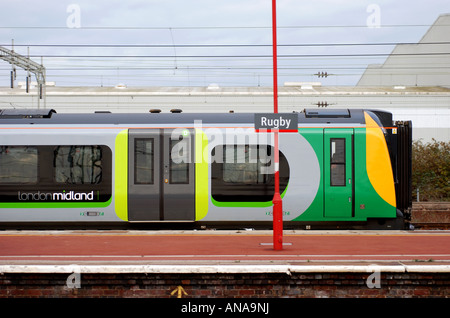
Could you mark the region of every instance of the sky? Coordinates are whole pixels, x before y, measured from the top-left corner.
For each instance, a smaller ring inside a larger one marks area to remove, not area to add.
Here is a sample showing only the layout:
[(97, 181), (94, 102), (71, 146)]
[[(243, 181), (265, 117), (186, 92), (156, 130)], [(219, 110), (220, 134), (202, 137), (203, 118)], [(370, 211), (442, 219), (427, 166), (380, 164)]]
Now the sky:
[[(102, 0), (60, 0), (46, 1), (24, 0), (3, 1), (0, 16), (0, 46), (11, 49), (14, 41), (14, 51), (30, 58), (46, 67), (46, 80), (60, 86), (113, 86), (120, 84), (131, 86), (207, 86), (211, 84), (222, 86), (272, 86), (272, 1), (268, 0), (145, 0), (110, 1)], [(412, 1), (364, 0), (357, 1), (331, 0), (305, 1), (301, 0), (277, 0), (277, 15), (278, 86), (288, 82), (318, 82), (331, 86), (355, 85), (368, 64), (382, 63), (397, 43), (417, 43), (440, 14), (450, 13), (450, 2), (446, 0)], [(0, 86), (9, 87), (11, 67), (7, 62), (0, 60)], [(17, 68), (15, 85), (26, 80), (27, 73)], [(320, 72), (327, 72), (327, 77), (319, 77)]]

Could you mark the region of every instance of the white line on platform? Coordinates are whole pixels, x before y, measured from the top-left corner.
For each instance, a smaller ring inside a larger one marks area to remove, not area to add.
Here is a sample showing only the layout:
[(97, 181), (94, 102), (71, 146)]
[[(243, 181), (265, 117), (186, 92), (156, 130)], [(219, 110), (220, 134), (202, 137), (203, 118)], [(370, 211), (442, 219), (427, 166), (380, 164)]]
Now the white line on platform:
[(276, 255), (250, 254), (245, 255), (241, 254), (207, 255), (172, 255), (167, 255), (5, 255), (0, 255), (0, 259), (46, 259), (53, 258), (66, 259), (73, 258), (77, 259), (104, 258), (122, 258), (141, 259), (148, 258), (152, 259), (183, 258), (199, 259), (206, 258), (232, 258), (236, 259), (243, 258), (250, 258), (255, 257), (267, 259), (275, 258), (296, 259), (294, 258), (309, 259), (319, 258), (322, 259), (328, 259), (332, 260), (336, 258), (344, 258), (342, 257), (353, 259), (368, 260), (364, 258), (385, 257), (389, 257), (393, 260), (398, 260), (402, 257), (411, 258), (419, 257), (432, 258), (441, 257), (446, 258), (450, 258), (450, 254), (363, 254), (359, 255), (353, 254), (331, 254), (327, 255), (301, 254)]
[(430, 272), (450, 273), (450, 265), (407, 265), (403, 264), (393, 265), (382, 265), (372, 264), (370, 265), (0, 265), (0, 273), (78, 273), (82, 274), (123, 273), (206, 273), (285, 273), (290, 276), (293, 273), (356, 272), (364, 273), (379, 272)]

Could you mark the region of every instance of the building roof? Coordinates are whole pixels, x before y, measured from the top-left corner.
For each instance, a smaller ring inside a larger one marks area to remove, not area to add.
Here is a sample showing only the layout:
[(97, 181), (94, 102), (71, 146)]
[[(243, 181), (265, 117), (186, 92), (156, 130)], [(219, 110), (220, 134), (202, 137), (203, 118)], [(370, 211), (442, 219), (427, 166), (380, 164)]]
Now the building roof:
[[(273, 91), (272, 87), (215, 87), (212, 89), (209, 87), (126, 87), (122, 88), (110, 87), (96, 87), (92, 86), (78, 87), (60, 87), (55, 86), (46, 88), (46, 96), (77, 96), (96, 95), (100, 96), (105, 95), (132, 95), (155, 96), (181, 96), (204, 95), (216, 96), (227, 95), (273, 95)], [(277, 89), (280, 95), (385, 95), (389, 94), (400, 95), (450, 95), (450, 87), (436, 86), (406, 86), (402, 85), (386, 86), (322, 86), (317, 83), (313, 85), (306, 83), (298, 83), (297, 85), (281, 86)], [(27, 93), (23, 88), (16, 88), (0, 87), (0, 96), (23, 95), (35, 95), (34, 89)]]
[(450, 87), (450, 14), (444, 14), (439, 16), (435, 22), (429, 29), (417, 44), (400, 44), (396, 46), (383, 64), (375, 64), (369, 65), (357, 84), (359, 86), (371, 86), (375, 85), (386, 86), (402, 85), (415, 86), (441, 86)]

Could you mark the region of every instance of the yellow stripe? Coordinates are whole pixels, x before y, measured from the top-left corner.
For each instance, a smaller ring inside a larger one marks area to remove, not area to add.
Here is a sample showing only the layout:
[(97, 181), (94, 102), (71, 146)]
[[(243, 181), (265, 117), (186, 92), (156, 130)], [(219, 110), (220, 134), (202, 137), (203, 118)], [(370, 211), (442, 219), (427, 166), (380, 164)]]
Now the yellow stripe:
[(115, 196), (114, 194), (115, 202), (115, 211), (117, 216), (124, 221), (128, 221), (128, 153), (128, 130), (123, 130), (116, 136), (115, 147)]
[(195, 131), (195, 220), (197, 221), (203, 219), (207, 215), (208, 211), (208, 195), (209, 197), (208, 188), (208, 154), (208, 142), (207, 137), (204, 132), (200, 129), (196, 128)]
[(395, 189), (391, 163), (389, 154), (383, 132), (376, 122), (365, 112), (366, 130), (366, 163), (368, 176), (371, 183), (375, 190), (380, 196), (383, 199), (392, 206), (396, 207)]

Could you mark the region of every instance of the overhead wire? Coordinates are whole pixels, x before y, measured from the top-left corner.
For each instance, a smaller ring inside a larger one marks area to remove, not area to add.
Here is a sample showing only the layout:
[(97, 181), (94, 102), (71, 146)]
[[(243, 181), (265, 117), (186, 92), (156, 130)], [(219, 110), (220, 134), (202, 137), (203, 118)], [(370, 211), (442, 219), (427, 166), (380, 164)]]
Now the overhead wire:
[[(214, 48), (269, 48), (271, 44), (212, 43), (206, 44), (174, 44), (172, 30), (205, 29), (268, 29), (272, 27), (260, 26), (231, 26), (164, 27), (103, 27), (89, 26), (80, 28), (82, 30), (170, 30), (172, 38), (171, 44), (83, 44), (15, 43), (14, 47), (59, 48), (105, 48), (116, 49), (129, 48), (152, 49), (172, 49), (173, 54), (84, 54), (41, 54), (35, 53), (29, 58), (46, 58), (45, 63), (48, 71), (55, 72), (54, 76), (62, 76), (56, 72), (73, 71), (112, 71), (169, 71), (188, 72), (190, 77), (224, 76), (239, 72), (239, 76), (253, 77), (258, 76), (267, 76), (263, 72), (272, 68), (269, 64), (255, 65), (253, 60), (270, 62), (272, 56), (268, 54), (209, 54), (205, 55), (195, 54), (178, 54), (177, 48), (195, 49)], [(348, 72), (365, 70), (367, 63), (360, 67), (351, 65), (344, 67), (336, 62), (332, 64), (304, 65), (288, 65), (283, 63), (298, 61), (317, 61), (351, 59), (378, 59), (389, 56), (416, 57), (421, 56), (431, 58), (450, 55), (450, 52), (423, 52), (403, 53), (381, 52), (350, 52), (352, 53), (300, 54), (279, 54), (280, 63), (279, 70), (286, 71), (313, 70), (322, 68), (328, 70), (343, 71), (332, 76), (356, 75), (343, 73)], [(405, 45), (449, 45), (450, 42), (427, 42), (423, 43), (401, 42), (337, 43), (283, 43), (277, 45), (281, 48), (348, 47), (375, 47)], [(427, 75), (431, 72), (441, 70), (445, 72), (450, 68), (446, 66), (423, 66), (411, 65), (403, 68), (397, 67), (390, 69), (395, 70), (427, 70)], [(367, 25), (324, 25), (320, 26), (280, 26), (279, 29), (314, 28), (367, 28)], [(49, 26), (0, 26), (0, 29), (67, 29), (67, 27)], [(251, 58), (253, 64), (247, 65), (224, 65), (216, 63), (240, 60), (248, 63)], [(408, 25), (383, 25), (382, 28), (397, 27), (430, 27), (430, 25), (418, 24)], [(94, 66), (87, 64), (77, 65), (81, 58), (85, 62), (98, 63)], [(101, 65), (115, 60), (116, 66)], [(139, 63), (139, 66), (130, 66), (129, 63)], [(313, 75), (296, 73), (297, 76)], [(172, 76), (187, 76), (173, 73)], [(153, 76), (163, 76), (159, 73)], [(102, 76), (93, 74), (92, 76)], [(11, 44), (2, 44), (6, 46)]]
[[(73, 47), (80, 48), (78, 47), (95, 48), (199, 48), (222, 47), (271, 47), (273, 44), (197, 44), (51, 44), (45, 43), (35, 44), (37, 43), (19, 44), (15, 43), (14, 46), (19, 47)], [(384, 46), (407, 45), (441, 45), (450, 44), (450, 41), (440, 41), (438, 42), (421, 42), (417, 43), (411, 42), (379, 42), (357, 43), (350, 43), (346, 42), (342, 43), (297, 43), (277, 44), (278, 47), (316, 47), (355, 46)], [(0, 46), (7, 46), (11, 44), (0, 44)]]
[[(176, 30), (201, 30), (208, 29), (206, 30), (223, 29), (271, 29), (271, 26), (81, 26), (77, 28), (69, 28), (66, 26), (0, 26), (0, 29), (36, 29), (59, 30), (68, 30), (66, 29), (75, 30), (167, 30), (171, 29)], [(342, 28), (368, 28), (367, 24), (362, 25), (289, 25), (284, 26), (282, 25), (277, 26), (277, 29), (303, 29)], [(398, 28), (421, 27), (430, 27), (430, 24), (384, 24), (377, 26), (380, 28)], [(438, 25), (441, 26), (449, 26), (447, 25)]]

